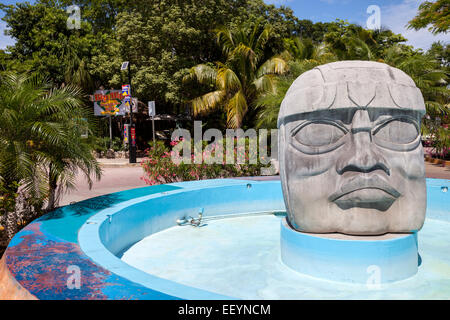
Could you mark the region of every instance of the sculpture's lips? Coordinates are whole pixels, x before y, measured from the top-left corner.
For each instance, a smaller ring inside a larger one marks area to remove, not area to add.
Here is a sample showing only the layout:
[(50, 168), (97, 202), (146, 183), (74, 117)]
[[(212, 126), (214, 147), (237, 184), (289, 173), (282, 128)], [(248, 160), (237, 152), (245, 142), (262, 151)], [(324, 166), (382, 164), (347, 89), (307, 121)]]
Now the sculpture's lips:
[[(340, 190), (332, 194), (329, 198), (330, 201), (334, 202), (347, 195), (349, 196), (345, 198), (351, 198), (349, 194), (359, 190), (376, 189), (383, 191), (392, 197), (395, 201), (401, 194), (394, 188), (378, 176), (366, 177), (358, 176), (341, 186)], [(373, 201), (377, 202), (377, 200), (386, 201), (386, 196), (388, 195), (384, 194), (385, 196), (379, 195), (379, 192), (373, 192), (372, 196), (367, 192), (360, 192), (359, 196), (355, 197), (355, 201), (369, 202)], [(351, 199), (346, 199), (347, 201)]]

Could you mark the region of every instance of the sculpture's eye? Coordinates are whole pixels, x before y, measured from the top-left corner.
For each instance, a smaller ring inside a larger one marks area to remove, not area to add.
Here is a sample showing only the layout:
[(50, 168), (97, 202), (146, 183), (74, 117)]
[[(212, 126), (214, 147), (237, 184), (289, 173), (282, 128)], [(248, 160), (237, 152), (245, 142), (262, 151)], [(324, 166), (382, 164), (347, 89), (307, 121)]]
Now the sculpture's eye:
[(378, 139), (397, 144), (408, 144), (415, 141), (419, 134), (418, 128), (415, 123), (411, 120), (407, 119), (394, 119), (383, 124), (378, 128), (374, 131), (373, 135)]
[(307, 124), (303, 126), (295, 132), (293, 136), (295, 140), (296, 140), (303, 145), (307, 146), (316, 147), (326, 146), (334, 144), (347, 133), (337, 125), (332, 123), (320, 122), (313, 122)]

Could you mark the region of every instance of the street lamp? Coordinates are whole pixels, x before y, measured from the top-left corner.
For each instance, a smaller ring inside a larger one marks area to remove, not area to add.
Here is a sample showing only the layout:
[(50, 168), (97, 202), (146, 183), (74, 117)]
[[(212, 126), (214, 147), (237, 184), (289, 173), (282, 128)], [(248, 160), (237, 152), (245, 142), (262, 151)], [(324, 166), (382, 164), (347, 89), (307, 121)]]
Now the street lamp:
[[(129, 142), (129, 163), (136, 163), (136, 148), (135, 133), (135, 129), (133, 125), (132, 113), (133, 113), (131, 101), (130, 102), (130, 121)], [(130, 89), (130, 94), (131, 92), (131, 80), (130, 65), (129, 61), (126, 61), (122, 63), (121, 70), (128, 70), (128, 77)], [(131, 93), (130, 95), (130, 101), (131, 99)]]

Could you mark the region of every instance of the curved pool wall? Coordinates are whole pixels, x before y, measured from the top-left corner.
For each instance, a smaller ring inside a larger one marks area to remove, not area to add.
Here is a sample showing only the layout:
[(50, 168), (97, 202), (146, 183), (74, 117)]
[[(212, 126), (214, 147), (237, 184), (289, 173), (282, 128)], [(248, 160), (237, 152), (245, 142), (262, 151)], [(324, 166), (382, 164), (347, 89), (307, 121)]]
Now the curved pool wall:
[(130, 266), (120, 259), (121, 254), (132, 245), (147, 236), (176, 225), (176, 220), (189, 216), (196, 217), (201, 209), (205, 216), (211, 216), (266, 211), (281, 211), (285, 210), (279, 181), (246, 181), (230, 179), (225, 180), (208, 180), (175, 184), (170, 184), (181, 189), (134, 199), (104, 210), (87, 221), (79, 231), (79, 241), (81, 249), (97, 263), (108, 270), (112, 270), (120, 276), (171, 296), (187, 299), (229, 299), (233, 298), (186, 286), (153, 276)]
[[(285, 207), (278, 182), (261, 182), (251, 181), (244, 183), (238, 181), (228, 182), (227, 185), (216, 184), (211, 181), (203, 183), (191, 184), (191, 187), (173, 191), (165, 192), (159, 195), (153, 195), (132, 200), (110, 209), (103, 211), (101, 215), (94, 217), (97, 223), (97, 218), (104, 219), (101, 223), (98, 231), (100, 240), (105, 247), (115, 255), (119, 256), (132, 245), (147, 236), (173, 226), (177, 220), (187, 216), (197, 217), (199, 211), (203, 210), (203, 215), (208, 217), (222, 215), (266, 211), (284, 211)], [(91, 229), (89, 225), (95, 220), (90, 219), (86, 228)], [(172, 184), (176, 186), (183, 186), (183, 184)]]
[[(148, 274), (127, 264), (120, 259), (121, 254), (135, 243), (147, 236), (176, 225), (176, 220), (188, 216), (195, 217), (202, 208), (204, 216), (223, 215), (263, 211), (285, 211), (279, 179), (273, 178), (277, 181), (257, 181), (249, 179), (230, 179), (195, 181), (134, 189), (91, 199), (61, 208), (33, 222), (14, 237), (5, 253), (6, 265), (17, 282), (32, 294), (41, 299), (226, 299), (230, 297), (184, 285)], [(427, 179), (427, 191), (428, 199), (427, 218), (450, 221), (449, 207), (450, 203), (449, 193), (444, 193), (440, 187), (450, 185), (450, 180)], [(67, 267), (72, 265), (79, 267), (82, 276), (81, 288), (74, 290), (67, 286), (69, 275)]]

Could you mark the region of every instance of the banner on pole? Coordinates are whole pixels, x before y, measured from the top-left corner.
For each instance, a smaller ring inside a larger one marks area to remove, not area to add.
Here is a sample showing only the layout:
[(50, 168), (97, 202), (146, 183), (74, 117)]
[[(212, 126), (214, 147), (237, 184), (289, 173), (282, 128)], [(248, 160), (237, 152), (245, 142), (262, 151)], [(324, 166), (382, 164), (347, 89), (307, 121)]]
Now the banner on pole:
[(130, 127), (130, 137), (131, 145), (134, 146), (136, 145), (136, 133), (134, 125), (133, 127)]
[(122, 85), (122, 95), (125, 96), (131, 96), (131, 87), (128, 83), (127, 85)]
[(127, 144), (129, 143), (129, 129), (130, 125), (128, 124), (124, 124), (124, 143)]
[(136, 98), (132, 98), (131, 103), (132, 107), (132, 111), (133, 113), (137, 113), (138, 111), (138, 99)]
[(133, 98), (129, 96), (125, 96), (124, 99), (125, 109), (125, 113), (129, 113), (130, 111), (130, 105), (132, 109), (132, 111), (133, 113), (137, 113), (138, 98)]

